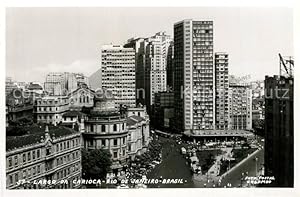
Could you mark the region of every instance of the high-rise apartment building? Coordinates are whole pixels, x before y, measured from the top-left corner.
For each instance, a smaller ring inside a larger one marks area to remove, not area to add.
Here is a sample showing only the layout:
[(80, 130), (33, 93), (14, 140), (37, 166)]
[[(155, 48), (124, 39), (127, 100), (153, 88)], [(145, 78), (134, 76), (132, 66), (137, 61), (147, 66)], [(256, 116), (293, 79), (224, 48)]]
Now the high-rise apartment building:
[(115, 98), (116, 105), (121, 105), (134, 106), (136, 105), (136, 101), (135, 70), (135, 52), (133, 48), (125, 48), (119, 45), (103, 45), (101, 51), (101, 66), (102, 88), (108, 90), (112, 91)]
[(294, 106), (294, 77), (276, 76), (272, 77), (266, 76), (265, 81), (265, 176), (274, 176), (275, 180), (271, 184), (265, 186), (280, 187), (293, 187), (294, 183), (294, 112), (293, 110)]
[(174, 96), (175, 117), (177, 125), (176, 128), (178, 128), (180, 132), (185, 131), (192, 132), (195, 130), (205, 130), (214, 129), (215, 121), (215, 88), (213, 41), (213, 21), (198, 21), (189, 19), (176, 23), (174, 26)]
[(229, 88), (228, 69), (228, 54), (226, 53), (215, 53), (215, 84), (216, 90), (215, 107), (216, 119), (215, 123), (216, 129), (228, 129), (229, 108), (228, 104), (229, 100), (228, 93)]

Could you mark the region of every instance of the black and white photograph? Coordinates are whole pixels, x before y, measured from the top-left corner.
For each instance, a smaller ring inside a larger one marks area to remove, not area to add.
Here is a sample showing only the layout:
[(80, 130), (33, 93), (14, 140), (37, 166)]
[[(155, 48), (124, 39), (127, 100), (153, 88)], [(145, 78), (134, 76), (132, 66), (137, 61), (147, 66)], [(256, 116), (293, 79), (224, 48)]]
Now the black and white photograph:
[(174, 189), (201, 188), (205, 190), (243, 188), (250, 188), (254, 190), (274, 188), (295, 188), (295, 157), (294, 116), (294, 13), (292, 7), (232, 7), (204, 6), (160, 7), (5, 7), (5, 91), (2, 95), (5, 102), (4, 151), (1, 160), (5, 160), (4, 190), (56, 190), (75, 189), (79, 190), (136, 189)]

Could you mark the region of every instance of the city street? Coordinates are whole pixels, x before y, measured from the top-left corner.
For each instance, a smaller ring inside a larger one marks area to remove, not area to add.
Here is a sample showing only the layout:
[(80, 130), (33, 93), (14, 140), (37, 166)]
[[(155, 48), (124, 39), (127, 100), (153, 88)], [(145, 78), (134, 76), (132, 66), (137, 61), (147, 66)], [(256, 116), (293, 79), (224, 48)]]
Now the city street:
[[(216, 188), (217, 187), (223, 187), (230, 183), (232, 187), (239, 187), (241, 183), (242, 173), (244, 173), (244, 179), (246, 176), (246, 172), (248, 172), (248, 176), (255, 176), (256, 168), (256, 163), (255, 159), (257, 156), (257, 172), (261, 169), (264, 162), (264, 150), (262, 149), (258, 151), (252, 155), (243, 162), (238, 164), (224, 177), (220, 185), (211, 182), (207, 183), (207, 179), (202, 181), (198, 181), (193, 179), (193, 175), (188, 165), (186, 160), (180, 151), (180, 145), (177, 144), (174, 139), (170, 139), (162, 137), (159, 137), (163, 146), (162, 152), (162, 162), (153, 169), (147, 176), (148, 179), (161, 177), (164, 178), (176, 178), (184, 180), (184, 184), (166, 184), (152, 185), (148, 185), (148, 187), (163, 187), (167, 188), (176, 187), (194, 187), (198, 188), (209, 187), (213, 187), (214, 184)], [(246, 181), (243, 181), (243, 185), (245, 185)]]
[[(257, 173), (262, 167), (263, 162), (264, 164), (264, 149), (259, 150), (259, 151), (252, 155), (244, 162), (239, 165), (239, 164), (228, 174), (224, 177), (221, 183), (222, 188), (223, 187), (227, 185), (229, 183), (231, 183), (231, 187), (238, 187), (241, 183), (242, 173), (244, 173), (248, 172), (248, 177), (252, 177), (256, 176), (256, 163), (255, 159), (257, 156)], [(243, 186), (245, 183), (244, 182), (243, 180)]]
[(161, 177), (165, 179), (169, 178), (178, 179), (183, 179), (184, 183), (185, 184), (164, 184), (152, 185), (148, 185), (148, 187), (163, 187), (167, 188), (190, 187), (194, 187), (194, 185), (192, 179), (192, 173), (188, 165), (186, 160), (182, 154), (180, 152), (180, 146), (176, 143), (174, 139), (170, 139), (161, 137), (159, 137), (161, 141), (163, 146), (162, 149), (163, 153), (162, 154), (162, 162), (153, 169), (147, 176), (148, 179)]

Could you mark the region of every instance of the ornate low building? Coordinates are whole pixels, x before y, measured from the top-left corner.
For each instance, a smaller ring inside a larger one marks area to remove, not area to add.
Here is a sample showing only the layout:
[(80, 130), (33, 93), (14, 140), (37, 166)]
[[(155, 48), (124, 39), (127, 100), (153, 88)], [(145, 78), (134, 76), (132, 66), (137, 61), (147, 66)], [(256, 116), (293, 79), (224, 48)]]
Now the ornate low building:
[(114, 173), (117, 174), (126, 163), (128, 157), (127, 152), (127, 139), (128, 131), (126, 128), (126, 115), (123, 115), (116, 109), (114, 100), (112, 94), (109, 92), (104, 93), (100, 91), (96, 93), (94, 100), (94, 106), (91, 110), (87, 115), (85, 122), (85, 131), (82, 133), (84, 142), (83, 147), (89, 150), (94, 149), (101, 149), (101, 148), (109, 150), (112, 155), (112, 159), (113, 163), (111, 167)]
[[(6, 184), (8, 189), (21, 189), (64, 188), (80, 188), (79, 184), (73, 184), (73, 180), (81, 179), (81, 151), (80, 153), (81, 142), (80, 133), (75, 131), (71, 128), (61, 127), (49, 126), (33, 125), (27, 128), (29, 133), (19, 136), (7, 136), (6, 143)], [(40, 181), (56, 181), (56, 184), (40, 184)], [(20, 185), (16, 184), (20, 181), (24, 181)], [(63, 180), (64, 184), (58, 184)]]
[(150, 120), (145, 107), (141, 105), (136, 106), (138, 107), (131, 107), (126, 110), (127, 119), (128, 139), (128, 154), (130, 158), (130, 159), (134, 159), (135, 156), (143, 153), (147, 150), (149, 142), (150, 142)]
[(85, 84), (82, 84), (81, 87), (76, 90), (65, 96), (46, 96), (41, 98), (37, 98), (34, 105), (34, 118), (36, 122), (45, 123), (56, 125), (64, 121), (63, 118), (63, 114), (71, 110), (80, 111), (84, 108), (89, 108), (93, 107), (94, 102), (94, 98), (95, 92), (87, 87)]
[(143, 153), (147, 148), (150, 140), (149, 131), (149, 117), (146, 112), (146, 108), (140, 106), (126, 109), (126, 113), (120, 113), (119, 109), (116, 108), (113, 96), (110, 91), (104, 92), (100, 91), (95, 93), (94, 102), (94, 107), (88, 112), (86, 112), (86, 116), (84, 119), (84, 130), (82, 134), (83, 140), (83, 147), (89, 150), (98, 149), (107, 149), (111, 154), (113, 163), (111, 167), (112, 171), (115, 175), (119, 175), (130, 159), (134, 159), (135, 156)]

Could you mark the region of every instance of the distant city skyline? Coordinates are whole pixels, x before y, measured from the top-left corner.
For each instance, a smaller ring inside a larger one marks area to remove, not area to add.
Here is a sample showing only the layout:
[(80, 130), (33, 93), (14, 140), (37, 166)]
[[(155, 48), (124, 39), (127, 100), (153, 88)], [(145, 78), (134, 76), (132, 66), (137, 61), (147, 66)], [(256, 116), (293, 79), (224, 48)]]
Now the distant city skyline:
[(179, 21), (190, 18), (204, 20), (209, 19), (214, 21), (214, 52), (227, 52), (229, 56), (229, 74), (238, 76), (251, 75), (251, 80), (264, 79), (265, 75), (279, 74), (278, 52), (284, 55), (293, 55), (293, 14), (291, 8), (262, 8), (214, 7), (178, 8), (122, 8), (6, 8), (6, 75), (18, 81), (35, 81), (44, 82), (47, 72), (80, 72), (88, 76), (100, 69), (100, 57), (101, 45), (108, 44), (125, 44), (127, 40), (133, 37), (149, 37), (160, 31), (166, 31), (173, 39), (173, 24)]

